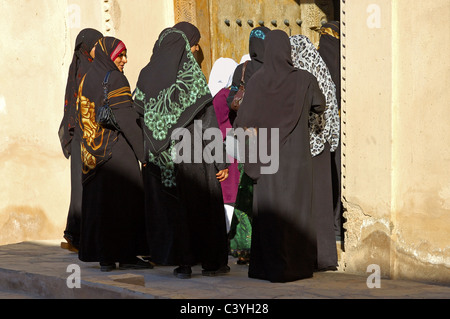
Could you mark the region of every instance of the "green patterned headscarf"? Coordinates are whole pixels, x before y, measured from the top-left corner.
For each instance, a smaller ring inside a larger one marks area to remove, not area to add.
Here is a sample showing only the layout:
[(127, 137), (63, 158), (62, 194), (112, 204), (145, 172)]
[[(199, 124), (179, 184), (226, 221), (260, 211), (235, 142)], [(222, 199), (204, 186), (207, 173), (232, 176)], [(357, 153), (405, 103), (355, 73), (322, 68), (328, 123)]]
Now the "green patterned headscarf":
[[(208, 87), (207, 81), (190, 48), (188, 29), (183, 31), (175, 28), (167, 28), (161, 33), (154, 47), (152, 56), (148, 65), (142, 69), (137, 84), (135, 95), (135, 105), (142, 117), (146, 152), (148, 156), (148, 161), (160, 167), (163, 184), (168, 187), (176, 185), (173, 172), (174, 166), (171, 156), (171, 152), (175, 142), (171, 140), (171, 133), (178, 128), (186, 127), (205, 106), (213, 100)], [(192, 26), (192, 32), (198, 32), (196, 26)]]

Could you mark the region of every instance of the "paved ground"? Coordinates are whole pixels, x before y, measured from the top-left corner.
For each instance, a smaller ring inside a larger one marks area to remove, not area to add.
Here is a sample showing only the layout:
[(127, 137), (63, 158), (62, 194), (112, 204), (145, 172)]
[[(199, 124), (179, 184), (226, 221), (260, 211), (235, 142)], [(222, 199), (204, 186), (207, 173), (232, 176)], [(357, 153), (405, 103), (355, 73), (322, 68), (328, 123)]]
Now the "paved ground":
[(39, 241), (0, 246), (0, 299), (164, 299), (181, 301), (187, 305), (189, 299), (191, 307), (198, 300), (259, 300), (259, 302), (279, 300), (322, 299), (450, 299), (450, 287), (409, 281), (381, 279), (381, 287), (369, 289), (367, 285), (367, 276), (360, 276), (337, 271), (315, 273), (313, 278), (281, 284), (247, 278), (247, 266), (237, 265), (235, 258), (230, 258), (231, 273), (216, 277), (203, 277), (199, 267), (194, 267), (192, 279), (185, 280), (174, 277), (172, 273), (174, 267), (158, 267), (146, 270), (117, 270), (106, 273), (100, 271), (97, 263), (84, 263), (78, 260), (77, 254), (60, 248), (60, 241)]

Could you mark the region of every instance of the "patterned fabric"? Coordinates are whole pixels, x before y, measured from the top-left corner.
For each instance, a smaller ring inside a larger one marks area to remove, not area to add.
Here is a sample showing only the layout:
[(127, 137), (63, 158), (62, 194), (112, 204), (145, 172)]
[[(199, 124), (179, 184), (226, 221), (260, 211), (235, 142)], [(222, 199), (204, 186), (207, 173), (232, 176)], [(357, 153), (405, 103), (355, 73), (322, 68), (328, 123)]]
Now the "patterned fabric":
[[(106, 151), (108, 144), (111, 145), (115, 142), (117, 133), (102, 127), (97, 123), (95, 118), (96, 114), (96, 108), (95, 99), (92, 101), (84, 95), (83, 90), (85, 83), (85, 76), (80, 84), (79, 93), (79, 121), (83, 132), (81, 148), (81, 155), (83, 166), (82, 170), (83, 174), (87, 175), (99, 165), (108, 159), (105, 155), (110, 153), (110, 151)], [(109, 106), (114, 109), (115, 109), (124, 104), (129, 104), (131, 100), (130, 86), (125, 86), (108, 93), (108, 99), (114, 103)], [(113, 141), (109, 141), (111, 137)]]
[[(144, 122), (147, 127), (153, 135), (153, 138), (157, 140), (164, 140), (168, 136), (168, 132), (171, 127), (178, 122), (182, 113), (191, 106), (200, 98), (210, 93), (204, 76), (198, 64), (190, 50), (189, 42), (184, 33), (180, 31), (171, 29), (166, 31), (164, 35), (159, 40), (160, 43), (168, 33), (175, 32), (181, 34), (186, 41), (186, 49), (188, 60), (183, 66), (183, 70), (179, 71), (176, 82), (169, 87), (161, 91), (156, 98), (146, 99), (145, 93), (136, 88), (136, 100), (141, 101), (145, 107)], [(173, 92), (177, 87), (179, 90), (178, 100), (173, 100)]]
[(235, 257), (243, 260), (247, 260), (250, 258), (252, 227), (252, 216), (253, 194), (253, 181), (249, 176), (244, 173), (244, 167), (242, 163), (239, 163), (238, 167), (240, 172), (240, 179), (233, 217), (232, 219), (230, 231), (230, 253)]
[(148, 161), (154, 164), (160, 168), (161, 172), (161, 181), (164, 186), (169, 188), (176, 186), (175, 165), (173, 161), (175, 154), (175, 141), (171, 141), (170, 147), (166, 150), (158, 154), (154, 154), (150, 151)]
[(337, 39), (340, 39), (340, 34), (336, 31), (331, 28), (332, 27), (327, 28), (323, 27), (319, 29), (320, 34), (323, 35), (331, 35), (329, 36), (333, 37)]
[[(181, 54), (181, 62), (172, 81), (165, 87), (160, 89), (157, 94), (153, 93), (150, 97), (143, 87), (148, 83), (145, 77), (150, 76), (151, 62), (142, 72), (135, 93), (135, 103), (139, 113), (143, 115), (144, 130), (148, 156), (148, 161), (158, 166), (161, 170), (161, 179), (164, 186), (169, 187), (176, 187), (175, 176), (175, 166), (173, 161), (175, 141), (171, 141), (171, 134), (175, 128), (183, 127), (194, 119), (195, 115), (212, 99), (206, 79), (192, 52), (189, 40), (185, 33), (175, 28), (168, 28), (162, 32), (155, 45), (154, 53), (155, 57), (160, 53), (167, 37), (172, 36), (167, 41), (168, 45), (177, 45), (176, 35), (181, 36), (184, 42)], [(172, 75), (167, 73), (168, 78)]]
[(118, 39), (111, 37), (104, 37), (98, 43), (95, 53), (96, 57), (89, 72), (85, 75), (80, 84), (78, 93), (77, 106), (79, 110), (79, 124), (82, 131), (81, 150), (81, 156), (83, 167), (83, 183), (85, 183), (93, 177), (97, 168), (107, 162), (112, 157), (112, 150), (117, 141), (119, 132), (102, 127), (95, 121), (96, 109), (102, 105), (104, 99), (103, 80), (108, 71), (112, 71), (109, 79), (108, 88), (108, 97), (111, 109), (114, 110), (132, 106), (132, 97), (128, 81), (112, 60), (111, 53), (115, 51), (118, 46), (122, 47), (122, 51), (126, 51), (126, 47), (121, 45), (123, 42)]
[(325, 142), (329, 142), (331, 152), (335, 151), (339, 145), (340, 129), (340, 122), (338, 104), (336, 97), (336, 87), (333, 81), (330, 73), (325, 63), (317, 50), (308, 38), (302, 35), (296, 35), (290, 37), (292, 49), (292, 59), (295, 67), (309, 72), (315, 76), (318, 82), (320, 88), (326, 99), (326, 109), (322, 117), (320, 117), (314, 114), (310, 114), (310, 144), (312, 156), (317, 156), (323, 151)]
[(74, 52), (71, 64), (69, 68), (69, 72), (66, 87), (64, 109), (64, 115), (58, 132), (64, 156), (69, 159), (71, 152), (71, 143), (78, 121), (78, 112), (77, 107), (78, 89), (82, 79), (91, 66), (93, 59), (90, 55), (90, 52), (93, 48), (98, 40), (104, 36), (98, 31), (94, 29), (86, 28), (81, 31), (76, 38)]
[(257, 29), (253, 29), (255, 30), (252, 30), (250, 34), (250, 38), (258, 38), (264, 40), (265, 38), (265, 33), (261, 30)]

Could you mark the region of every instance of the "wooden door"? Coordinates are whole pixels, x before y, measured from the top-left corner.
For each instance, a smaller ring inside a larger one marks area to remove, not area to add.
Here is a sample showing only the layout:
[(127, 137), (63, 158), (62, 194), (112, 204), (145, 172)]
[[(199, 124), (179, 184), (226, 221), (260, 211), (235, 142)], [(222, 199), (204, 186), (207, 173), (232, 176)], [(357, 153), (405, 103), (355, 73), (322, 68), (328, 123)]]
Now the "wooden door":
[(233, 58), (238, 64), (242, 56), (248, 53), (249, 37), (251, 30), (256, 27), (263, 25), (271, 29), (282, 29), (289, 35), (303, 34), (309, 37), (313, 43), (317, 45), (319, 40), (319, 34), (311, 29), (319, 27), (322, 22), (334, 19), (333, 0), (208, 0), (174, 0), (175, 14), (175, 22), (187, 21), (196, 25), (200, 30), (202, 37), (200, 41), (201, 53), (199, 57), (199, 61), (205, 74), (208, 78), (213, 62), (221, 57)]

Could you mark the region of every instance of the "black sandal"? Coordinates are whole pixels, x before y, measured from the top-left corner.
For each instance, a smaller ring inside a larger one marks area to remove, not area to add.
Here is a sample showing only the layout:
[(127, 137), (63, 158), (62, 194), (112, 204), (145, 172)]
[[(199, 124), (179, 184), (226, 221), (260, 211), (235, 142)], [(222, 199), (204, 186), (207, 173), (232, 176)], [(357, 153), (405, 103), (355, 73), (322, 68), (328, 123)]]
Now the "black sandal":
[(109, 272), (117, 268), (115, 263), (107, 262), (100, 262), (100, 270), (103, 272)]
[(119, 262), (119, 269), (123, 270), (132, 269), (152, 269), (154, 268), (152, 264), (148, 261), (144, 260), (140, 258), (136, 258), (136, 260), (131, 262)]
[(175, 269), (174, 269), (173, 273), (177, 278), (184, 279), (190, 279), (191, 277), (192, 271), (190, 266), (180, 266)]
[(206, 269), (202, 270), (202, 275), (205, 276), (214, 276), (222, 274), (225, 274), (230, 272), (230, 267), (227, 265), (223, 266), (218, 269), (214, 270), (208, 270)]

